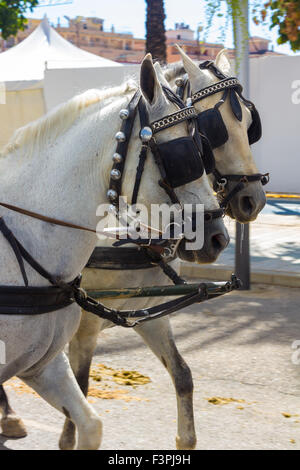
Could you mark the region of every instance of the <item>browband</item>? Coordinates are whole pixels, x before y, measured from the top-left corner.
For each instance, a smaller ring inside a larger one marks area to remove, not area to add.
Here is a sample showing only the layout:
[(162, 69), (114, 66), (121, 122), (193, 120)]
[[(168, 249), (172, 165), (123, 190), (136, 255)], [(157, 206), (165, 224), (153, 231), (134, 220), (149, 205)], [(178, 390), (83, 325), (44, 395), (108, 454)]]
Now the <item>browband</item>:
[(239, 87), (239, 91), (242, 91), (242, 87), (237, 78), (232, 77), (230, 78), (224, 79), (217, 83), (207, 87), (197, 92), (191, 96), (193, 104), (207, 97), (225, 89), (235, 88)]
[(179, 111), (174, 113), (154, 122), (150, 125), (152, 130), (154, 134), (168, 128), (183, 122), (188, 119), (193, 119), (197, 117), (197, 115), (196, 111), (194, 107), (187, 107)]

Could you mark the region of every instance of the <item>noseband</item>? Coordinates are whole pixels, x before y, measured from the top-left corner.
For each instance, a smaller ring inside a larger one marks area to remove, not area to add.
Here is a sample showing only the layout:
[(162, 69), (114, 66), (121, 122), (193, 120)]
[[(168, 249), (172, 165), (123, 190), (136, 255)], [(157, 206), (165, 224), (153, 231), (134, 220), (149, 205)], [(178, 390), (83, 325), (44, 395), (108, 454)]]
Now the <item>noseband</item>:
[[(237, 78), (233, 77), (226, 77), (215, 65), (212, 61), (205, 61), (199, 65), (200, 69), (209, 69), (220, 81), (210, 86), (204, 88), (194, 93), (191, 93), (189, 80), (187, 75), (176, 80), (177, 89), (176, 93), (182, 99), (187, 88), (188, 101), (193, 105), (209, 96), (224, 91), (223, 95), (214, 107), (199, 113), (197, 116), (199, 132), (204, 135), (210, 144), (205, 146), (204, 159), (209, 161), (214, 160), (212, 150), (225, 144), (229, 138), (227, 129), (219, 109), (229, 96), (232, 111), (235, 117), (240, 121), (242, 120), (242, 109), (239, 100), (240, 99), (251, 112), (252, 122), (248, 130), (248, 140), (250, 145), (260, 140), (262, 133), (261, 123), (259, 114), (254, 104), (242, 96), (242, 87)], [(258, 181), (265, 185), (269, 182), (269, 173), (263, 174), (244, 175), (230, 174), (222, 175), (214, 165), (212, 172), (214, 179), (214, 188), (217, 193), (222, 208), (226, 208), (233, 197), (245, 187), (248, 183)], [(234, 187), (226, 196), (226, 187), (230, 181), (237, 183)]]

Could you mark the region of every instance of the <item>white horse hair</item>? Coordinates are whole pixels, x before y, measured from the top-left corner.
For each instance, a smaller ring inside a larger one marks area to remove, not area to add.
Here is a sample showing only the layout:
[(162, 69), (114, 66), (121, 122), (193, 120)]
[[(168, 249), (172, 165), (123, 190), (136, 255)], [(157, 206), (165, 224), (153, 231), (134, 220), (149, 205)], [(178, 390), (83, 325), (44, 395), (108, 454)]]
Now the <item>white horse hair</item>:
[[(3, 152), (0, 161), (0, 201), (12, 204), (59, 219), (93, 228), (97, 224), (96, 211), (98, 205), (105, 202), (111, 166), (112, 143), (120, 125), (119, 114), (120, 109), (126, 107), (138, 85), (127, 84), (110, 90), (89, 92), (72, 100), (38, 121), (18, 131)], [(6, 343), (7, 364), (0, 366), (0, 385), (16, 374), (49, 403), (63, 413), (76, 426), (78, 433), (77, 449), (97, 449), (101, 443), (102, 428), (100, 419), (86, 400), (75, 379), (68, 360), (63, 350), (78, 329), (81, 315), (79, 307), (74, 304), (59, 311), (37, 316), (0, 315), (0, 339)], [(55, 226), (3, 209), (1, 213), (10, 229), (30, 253), (53, 275), (67, 282), (75, 278), (86, 264), (96, 244), (96, 237), (90, 233)], [(176, 107), (165, 99), (149, 54), (143, 61), (141, 72), (142, 92), (147, 103), (150, 120), (154, 121), (175, 111)], [(178, 400), (179, 414), (183, 422), (190, 406), (191, 382), (188, 368), (183, 362), (180, 366), (180, 374), (177, 375), (179, 356), (171, 338), (166, 345), (162, 344), (161, 359), (173, 374), (175, 382), (182, 392)], [(178, 195), (182, 203), (202, 202), (208, 210), (216, 209), (218, 205), (205, 174), (202, 178), (179, 189)], [(148, 208), (151, 203), (163, 203), (167, 195), (156, 185), (160, 175), (152, 159), (148, 159), (140, 188), (140, 201)], [(0, 235), (0, 285), (22, 285), (23, 281), (17, 261), (6, 240)], [(140, 124), (136, 120), (129, 148), (124, 181), (124, 195), (130, 199), (140, 146), (139, 133)], [(9, 408), (3, 406), (0, 386), (0, 407), (3, 413), (1, 424), (3, 431), (15, 436), (20, 429), (12, 430), (10, 426), (21, 424)], [(162, 339), (168, 334), (169, 328), (168, 320), (157, 321), (138, 330), (149, 339), (150, 345), (157, 353), (157, 345), (151, 332), (161, 325)], [(160, 133), (158, 139), (161, 143), (187, 134), (186, 124), (180, 124)], [(190, 428), (179, 431), (178, 448), (194, 447), (195, 440)], [(26, 264), (30, 286), (44, 286), (49, 283)], [(75, 444), (74, 435), (70, 439), (63, 437), (60, 444), (62, 448), (73, 448)], [(105, 286), (113, 286), (112, 276), (104, 272)], [(93, 319), (99, 325), (105, 324), (100, 319)], [(225, 227), (220, 225), (220, 229), (225, 235)], [(182, 381), (184, 372), (186, 379)]]
[[(247, 106), (238, 97), (242, 109), (243, 117), (241, 123), (236, 119), (232, 112), (228, 98), (225, 102), (219, 109), (227, 129), (229, 137), (226, 143), (213, 151), (216, 163), (216, 167), (222, 175), (230, 174), (243, 175), (253, 175), (259, 173), (253, 157), (247, 136), (247, 130), (252, 122), (251, 113)], [(247, 223), (256, 219), (258, 215), (265, 205), (266, 201), (265, 191), (260, 181), (254, 181), (247, 184), (247, 186), (236, 194), (231, 200), (226, 210), (226, 214), (238, 221), (242, 223)], [(177, 46), (182, 58), (183, 64), (175, 64), (165, 70), (165, 76), (169, 82), (173, 82), (178, 76), (183, 74), (183, 68), (188, 75), (192, 91), (196, 92), (219, 81), (219, 79), (208, 69), (200, 69), (198, 65), (188, 57), (188, 55), (178, 46)], [(218, 53), (214, 64), (222, 71), (225, 76), (234, 76), (225, 48)], [(194, 104), (196, 111), (201, 112), (213, 107), (222, 98), (222, 90), (220, 92), (210, 96)], [(227, 188), (227, 193), (231, 191), (236, 183), (229, 181)]]
[[(189, 368), (181, 356), (176, 347), (171, 329), (169, 318), (162, 318), (135, 329), (157, 357), (167, 369), (171, 377), (175, 387), (177, 399), (178, 412), (176, 445), (178, 449), (193, 449), (196, 444), (196, 436), (194, 427), (193, 404), (192, 398), (193, 390), (192, 376)], [(83, 391), (87, 394), (90, 364), (96, 347), (98, 334), (105, 328), (112, 326), (109, 322), (102, 321), (83, 311), (80, 327), (70, 344), (69, 355), (73, 369)], [(84, 282), (92, 288), (105, 288), (109, 276), (109, 283), (113, 288), (143, 286), (150, 286), (155, 278), (155, 285), (163, 285), (170, 283), (158, 267), (151, 270), (125, 271), (106, 271), (100, 270), (96, 281), (93, 269), (84, 270)], [(214, 154), (218, 164), (222, 162), (225, 173), (235, 173), (247, 171), (257, 172), (255, 164), (249, 147), (246, 129), (250, 123), (248, 111), (242, 104), (246, 118), (243, 122), (244, 133), (240, 134), (234, 145), (226, 146)], [(192, 67), (195, 90), (216, 83), (216, 78), (208, 71), (191, 66), (189, 58), (185, 58), (184, 64), (178, 63), (168, 66), (162, 71), (158, 63), (154, 64), (161, 83), (172, 82)], [(144, 299), (106, 301), (106, 305), (115, 308), (148, 308), (156, 302), (150, 298)], [(75, 429), (70, 421), (66, 420), (60, 443), (63, 448), (72, 448), (74, 444)], [(229, 61), (224, 50), (217, 57), (215, 63), (223, 72), (229, 74)], [(223, 117), (225, 123), (230, 122), (229, 132), (235, 132), (234, 126), (239, 130), (239, 123), (230, 119), (231, 111), (227, 107)], [(98, 285), (101, 278), (105, 280), (102, 285)], [(176, 267), (179, 263), (175, 261), (172, 266)], [(213, 96), (211, 100), (217, 100)], [(210, 100), (208, 107), (212, 105)], [(255, 193), (254, 183), (252, 187)], [(256, 190), (260, 193), (260, 187)]]

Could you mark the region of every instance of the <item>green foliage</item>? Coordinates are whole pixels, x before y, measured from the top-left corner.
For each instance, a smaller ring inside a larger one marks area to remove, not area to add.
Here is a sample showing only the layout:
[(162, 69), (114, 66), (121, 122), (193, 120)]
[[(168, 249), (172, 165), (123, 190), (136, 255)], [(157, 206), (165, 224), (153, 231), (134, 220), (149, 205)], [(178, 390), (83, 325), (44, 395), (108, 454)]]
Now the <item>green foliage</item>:
[[(278, 36), (277, 43), (280, 44), (288, 43), (293, 51), (300, 50), (300, 0), (268, 0), (267, 3), (263, 0), (249, 0), (251, 11), (251, 15), (253, 22), (257, 25), (261, 23), (269, 25), (270, 29), (278, 26)], [(207, 26), (206, 31), (208, 32), (211, 27), (213, 20), (215, 16), (224, 16), (228, 19), (233, 19), (234, 35), (235, 29), (236, 19), (239, 19), (242, 25), (245, 25), (245, 33), (244, 35), (245, 41), (248, 37), (247, 29), (244, 18), (241, 11), (241, 7), (243, 0), (207, 0), (206, 10), (207, 16)], [(224, 24), (221, 33), (222, 37), (225, 38), (226, 29)], [(225, 13), (222, 11), (226, 9)]]
[(271, 13), (271, 28), (278, 27), (279, 29), (279, 36), (277, 40), (278, 44), (290, 43), (291, 49), (295, 52), (300, 50), (300, 0), (271, 0), (264, 4), (264, 8), (260, 11), (263, 22), (268, 8)]
[(38, 5), (39, 1), (37, 0), (0, 0), (0, 28), (1, 34), (3, 39), (7, 39), (10, 35), (16, 35), (19, 30), (23, 30), (27, 21), (25, 14), (27, 10), (33, 11), (33, 8)]
[[(207, 22), (206, 33), (208, 32), (211, 27), (213, 20), (215, 16), (220, 17), (226, 17), (226, 22), (221, 28), (221, 38), (224, 43), (226, 36), (226, 32), (228, 24), (228, 19), (232, 19), (233, 23), (234, 35), (236, 35), (235, 27), (236, 25), (236, 20), (238, 20), (242, 26), (244, 33), (244, 40), (248, 39), (248, 34), (246, 22), (241, 9), (242, 5), (245, 0), (208, 0), (206, 7), (206, 17)], [(224, 9), (227, 11), (224, 14)]]

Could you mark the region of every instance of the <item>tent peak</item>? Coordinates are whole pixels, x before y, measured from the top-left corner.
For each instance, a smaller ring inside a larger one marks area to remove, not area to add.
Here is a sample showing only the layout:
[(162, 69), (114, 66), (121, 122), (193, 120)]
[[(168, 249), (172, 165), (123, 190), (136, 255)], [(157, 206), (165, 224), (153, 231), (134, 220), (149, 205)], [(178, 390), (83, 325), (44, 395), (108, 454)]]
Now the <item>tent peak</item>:
[(48, 43), (50, 43), (51, 28), (47, 15), (45, 14), (42, 21), (40, 25), (47, 39)]

